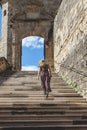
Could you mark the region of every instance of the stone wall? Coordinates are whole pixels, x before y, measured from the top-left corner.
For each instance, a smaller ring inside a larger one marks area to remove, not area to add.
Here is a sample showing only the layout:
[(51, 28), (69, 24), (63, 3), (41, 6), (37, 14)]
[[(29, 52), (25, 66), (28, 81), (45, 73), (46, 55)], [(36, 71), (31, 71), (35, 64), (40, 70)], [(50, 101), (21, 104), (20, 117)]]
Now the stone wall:
[(80, 93), (85, 96), (86, 96), (87, 90), (87, 0), (63, 0), (57, 14), (55, 18), (54, 25), (54, 63), (55, 71), (61, 75), (67, 83), (71, 84), (72, 86), (77, 88)]
[(2, 6), (2, 36), (0, 40), (0, 57), (5, 57), (7, 60), (7, 38), (8, 28), (7, 24), (8, 26), (8, 1), (6, 4), (5, 2)]
[(58, 9), (60, 5), (62, 0), (20, 0), (0, 0), (0, 4), (2, 5), (3, 13), (2, 17), (3, 19), (2, 35), (2, 40), (0, 44), (0, 49), (1, 51), (0, 56), (1, 56), (5, 57), (12, 66), (14, 68), (17, 70), (21, 70), (21, 64), (22, 46), (22, 39), (29, 36), (39, 36), (43, 37), (45, 41), (44, 44), (45, 59), (51, 64), (51, 65), (53, 69), (53, 22)]
[(8, 62), (4, 57), (1, 57), (0, 60), (0, 73), (2, 73), (8, 69), (11, 69), (11, 67)]

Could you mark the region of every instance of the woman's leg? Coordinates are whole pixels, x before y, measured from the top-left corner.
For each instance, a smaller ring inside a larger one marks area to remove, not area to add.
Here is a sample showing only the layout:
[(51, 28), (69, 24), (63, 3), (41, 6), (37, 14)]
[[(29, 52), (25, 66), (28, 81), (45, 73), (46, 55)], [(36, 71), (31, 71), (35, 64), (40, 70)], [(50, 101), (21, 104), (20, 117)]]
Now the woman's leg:
[(45, 94), (46, 94), (46, 90), (45, 81), (45, 76), (41, 76), (41, 85), (43, 89), (44, 93)]
[(51, 77), (48, 77), (48, 91), (51, 92), (50, 81), (51, 81)]
[(49, 76), (46, 76), (45, 84), (46, 88), (46, 93), (48, 98), (49, 92), (51, 92), (50, 84), (50, 80), (51, 80)]

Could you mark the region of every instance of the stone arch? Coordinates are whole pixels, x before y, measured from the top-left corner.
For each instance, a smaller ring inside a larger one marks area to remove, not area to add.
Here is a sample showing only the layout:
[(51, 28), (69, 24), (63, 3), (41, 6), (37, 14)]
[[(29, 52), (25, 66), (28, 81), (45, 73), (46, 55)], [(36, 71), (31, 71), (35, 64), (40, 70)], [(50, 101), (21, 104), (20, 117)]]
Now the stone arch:
[(15, 41), (16, 40), (14, 44), (13, 42), (13, 50), (12, 51), (13, 55), (12, 59), (13, 61), (12, 65), (14, 69), (15, 68), (17, 70), (21, 70), (21, 62), (22, 48), (22, 39), (29, 36), (39, 36), (44, 38), (44, 57), (46, 61), (47, 59), (47, 61), (51, 66), (53, 70), (53, 46), (52, 41), (49, 41), (46, 33), (47, 32), (43, 33), (37, 31), (33, 31), (29, 32), (27, 30), (27, 33), (23, 32), (25, 33), (18, 34), (18, 39), (16, 35), (15, 37)]
[[(43, 35), (38, 31), (30, 31), (32, 32), (23, 33), (25, 34), (21, 35), (20, 40), (21, 38), (21, 42), (20, 47), (21, 45), (20, 50), (21, 48), (20, 52), (22, 53), (22, 39), (28, 37), (32, 36), (36, 36), (44, 38), (44, 42), (43, 45), (44, 43), (43, 47), (44, 46), (43, 50), (44, 54), (44, 56), (46, 59), (45, 54), (45, 37), (46, 39), (45, 35)], [(20, 54), (20, 60), (22, 59)], [(22, 61), (19, 62), (21, 63)], [(21, 64), (20, 65), (21, 67)]]
[[(4, 11), (6, 8), (6, 12), (3, 13), (7, 15), (4, 17), (3, 26), (3, 34), (5, 34), (6, 38), (3, 37), (4, 43), (4, 50), (2, 47), (3, 52), (0, 55), (0, 56), (2, 55), (7, 58), (8, 62), (12, 65), (12, 67), (16, 69), (16, 70), (20, 70), (21, 68), (21, 47), (22, 39), (27, 36), (40, 36), (44, 38), (45, 39), (44, 46), (44, 56), (45, 58), (52, 67), (53, 68), (54, 61), (53, 44), (53, 25), (54, 19), (56, 15), (58, 9), (60, 5), (62, 0), (50, 0), (46, 1), (40, 0), (24, 0), (20, 1), (18, 0), (14, 1), (6, 0), (0, 0), (0, 4), (2, 5)], [(8, 30), (4, 30), (4, 26), (6, 29)]]
[(44, 37), (45, 39), (45, 35), (40, 33), (37, 31), (38, 32), (34, 31), (32, 31), (30, 32), (25, 33), (19, 37), (21, 38), (19, 39), (22, 39), (29, 36), (37, 36)]

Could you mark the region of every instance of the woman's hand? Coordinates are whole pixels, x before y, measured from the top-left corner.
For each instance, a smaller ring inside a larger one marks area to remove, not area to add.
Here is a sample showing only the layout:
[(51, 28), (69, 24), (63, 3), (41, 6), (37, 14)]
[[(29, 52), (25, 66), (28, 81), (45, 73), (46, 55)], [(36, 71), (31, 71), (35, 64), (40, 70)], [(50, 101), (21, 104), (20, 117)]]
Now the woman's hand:
[(40, 77), (38, 73), (37, 77), (38, 81)]
[(39, 81), (39, 76), (37, 78)]
[(52, 74), (50, 74), (49, 76), (51, 79), (52, 75)]

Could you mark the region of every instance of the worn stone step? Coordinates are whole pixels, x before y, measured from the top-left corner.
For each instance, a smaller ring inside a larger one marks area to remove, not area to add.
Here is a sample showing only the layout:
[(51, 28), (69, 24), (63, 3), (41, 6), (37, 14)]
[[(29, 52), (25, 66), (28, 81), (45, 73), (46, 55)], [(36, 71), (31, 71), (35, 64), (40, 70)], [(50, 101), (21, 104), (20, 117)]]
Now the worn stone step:
[[(16, 94), (4, 94), (6, 95), (2, 94), (1, 96), (0, 94), (0, 102), (4, 101), (2, 102), (6, 101), (9, 102), (13, 101), (17, 101), (18, 98), (18, 102), (19, 101), (23, 100), (21, 101), (27, 101), (31, 99), (31, 101), (35, 101), (33, 100), (37, 101), (36, 100), (40, 101), (43, 100), (41, 101), (46, 100), (54, 100), (59, 102), (60, 100), (63, 101), (72, 101), (76, 102), (77, 101), (86, 103), (84, 102), (86, 102), (85, 99), (81, 99), (80, 96), (72, 96), (67, 95), (62, 97), (61, 95), (51, 95), (51, 93), (47, 99), (43, 96), (45, 95), (37, 95), (31, 94), (33, 95), (23, 94), (18, 94), (20, 95)], [(74, 101), (75, 98), (76, 101)], [(74, 97), (74, 99), (72, 98)]]
[[(31, 88), (33, 89), (30, 88), (26, 89), (25, 87), (24, 89), (18, 88), (17, 89), (11, 88), (12, 89), (7, 88), (2, 90), (1, 88), (0, 95), (4, 95), (2, 94), (6, 95), (9, 94), (10, 96), (13, 95), (22, 94), (23, 95), (27, 94), (25, 95), (37, 95), (35, 96), (39, 95), (37, 96), (43, 96), (43, 91), (41, 87), (41, 91), (39, 88), (34, 89), (36, 88)], [(72, 96), (78, 97), (82, 97), (83, 98), (79, 93), (73, 92), (72, 93), (66, 92), (60, 92), (52, 90), (51, 94), (50, 92), (49, 94), (53, 96), (64, 96), (62, 97), (66, 96), (64, 97), (68, 96), (71, 97), (69, 96), (73, 97)]]
[[(61, 114), (70, 113), (82, 113), (82, 112), (87, 114), (87, 110), (82, 109), (84, 110), (78, 110), (66, 109), (67, 110), (63, 109), (50, 109), (52, 108), (48, 109), (40, 109), (36, 108), (38, 109), (28, 109), (27, 111), (23, 110), (24, 111), (20, 110), (18, 111), (14, 110), (13, 112), (17, 112), (22, 113), (20, 112), (30, 113), (31, 112), (36, 113), (40, 112), (38, 113), (48, 113), (46, 112), (51, 113), (56, 113), (54, 112), (59, 113), (63, 113)], [(3, 112), (2, 110), (1, 112)]]
[[(77, 104), (77, 102), (73, 101), (68, 101), (70, 100), (65, 101), (67, 100), (63, 101), (65, 100), (61, 101), (57, 101), (49, 99), (50, 100), (45, 100), (47, 101), (43, 100), (40, 101), (39, 99), (39, 101), (35, 100), (30, 101), (29, 99), (29, 101), (25, 100), (26, 101), (19, 100), (21, 101), (17, 100), (16, 101), (12, 100), (7, 102), (8, 101), (1, 101), (0, 103), (0, 107), (3, 106), (15, 106), (13, 105), (18, 106), (24, 106), (22, 105), (28, 106), (29, 103), (29, 105), (32, 104), (30, 105), (35, 104), (44, 104), (45, 103), (52, 104), (50, 103), (55, 104), (61, 104), (59, 103), (64, 104)], [(84, 104), (84, 102), (78, 101), (78, 104)]]
[(66, 125), (71, 124), (69, 125), (73, 124), (73, 121), (71, 120), (0, 120), (0, 126), (11, 126), (16, 125), (17, 126), (21, 125), (22, 126), (26, 125), (27, 127), (27, 125), (32, 126), (34, 125), (39, 126), (39, 124), (44, 126), (49, 125)]
[(39, 116), (43, 116), (45, 119), (45, 117), (50, 115), (51, 116), (55, 117), (59, 117), (63, 119), (63, 115), (65, 119), (66, 118), (69, 118), (67, 119), (71, 118), (71, 119), (75, 117), (75, 118), (79, 119), (80, 117), (83, 121), (83, 119), (87, 119), (87, 112), (83, 111), (85, 112), (74, 112), (66, 111), (68, 112), (60, 111), (56, 111), (58, 112), (52, 111), (54, 112), (50, 111), (49, 112), (45, 111), (40, 112), (42, 111), (38, 112), (33, 111), (35, 112), (31, 111), (33, 112), (29, 111), (25, 112), (21, 110), (22, 111), (12, 110), (14, 111), (9, 110), (7, 111), (2, 111), (0, 112), (0, 116), (5, 117), (6, 116), (10, 116), (8, 117), (12, 116), (14, 119), (14, 116), (21, 116), (19, 117), (24, 116), (26, 116), (24, 117), (28, 116), (32, 117), (36, 115), (38, 117)]
[[(8, 106), (10, 107), (6, 106), (8, 107), (2, 106), (1, 105), (0, 110), (5, 110), (3, 109), (7, 110), (5, 109), (12, 109), (10, 110), (17, 109), (25, 109), (32, 108), (45, 109), (50, 109), (48, 108), (53, 109), (69, 109), (76, 110), (80, 109), (78, 110), (86, 109), (87, 111), (87, 103), (86, 105), (84, 104), (80, 106), (81, 105), (69, 104), (23, 104), (22, 107), (19, 103), (19, 107), (16, 103), (17, 106), (16, 107), (14, 103), (13, 106)], [(24, 106), (23, 107), (23, 105), (24, 105)]]
[[(2, 85), (0, 86), (0, 90), (1, 90), (0, 92), (1, 93), (2, 90), (3, 93), (3, 91), (6, 92), (4, 91), (5, 89), (10, 91), (13, 90), (17, 89), (15, 90), (19, 89), (17, 90), (21, 89), (24, 90), (25, 89), (38, 88), (36, 89), (42, 90), (42, 89), (41, 85), (37, 85), (37, 87), (35, 84), (33, 85), (28, 84), (30, 85), (17, 85), (13, 86), (15, 85), (11, 86), (10, 84), (10, 86), (6, 84), (7, 85)], [(71, 93), (75, 93), (73, 92), (78, 93), (72, 88), (66, 87), (62, 88), (64, 87), (55, 86), (57, 87), (53, 86), (51, 86), (53, 92), (58, 92)]]
[(0, 115), (6, 115), (4, 114), (8, 115), (6, 114), (10, 115), (8, 114), (15, 115), (19, 115), (17, 114), (22, 115), (46, 115), (50, 114), (54, 115), (52, 114), (56, 115), (54, 114), (66, 115), (70, 115), (74, 114), (79, 115), (77, 114), (83, 115), (81, 114), (85, 115), (83, 114), (87, 115), (87, 110), (72, 110), (68, 109), (70, 110), (66, 109), (67, 110), (61, 109), (48, 109), (50, 110), (46, 109), (30, 109), (26, 110), (28, 109), (24, 110), (18, 110), (14, 109), (16, 110), (2, 110), (0, 111)]
[[(32, 87), (34, 89), (35, 89), (35, 91), (31, 89), (32, 88), (31, 87), (23, 88), (18, 88), (14, 87), (16, 88), (9, 88), (1, 89), (0, 91), (0, 95), (3, 94), (9, 94), (7, 93), (13, 94), (11, 93), (15, 94), (19, 93), (20, 94), (24, 94), (25, 92), (25, 94), (29, 93), (30, 94), (36, 93), (36, 95), (38, 91), (38, 95), (41, 94), (43, 94), (43, 92), (42, 88), (40, 89), (39, 90), (34, 87), (34, 88)], [(64, 92), (64, 90), (60, 90), (60, 93), (58, 89), (57, 91), (55, 90), (51, 90), (53, 91), (49, 94), (60, 94), (63, 95), (63, 94), (67, 95), (65, 94), (70, 95), (75, 95), (73, 94), (78, 95), (80, 96), (81, 95), (77, 93), (73, 91), (71, 92), (72, 91), (69, 92), (65, 90)], [(23, 93), (23, 91), (24, 91), (24, 92)], [(81, 97), (82, 97), (83, 96), (81, 96)]]
[(33, 102), (35, 103), (31, 102), (8, 102), (2, 103), (4, 102), (0, 103), (0, 107), (1, 109), (4, 108), (10, 108), (8, 107), (13, 108), (11, 107), (17, 108), (21, 108), (19, 107), (23, 108), (27, 108), (30, 107), (30, 106), (34, 108), (37, 107), (44, 107), (42, 108), (47, 107), (53, 107), (51, 106), (55, 107), (55, 108), (60, 106), (60, 108), (63, 107), (67, 107), (65, 106), (70, 107), (72, 107), (72, 110), (74, 106), (74, 109), (79, 108), (79, 109), (84, 108), (86, 108), (87, 107), (87, 103), (83, 103), (79, 102), (78, 103), (70, 102), (62, 102), (56, 103), (51, 101), (51, 102), (46, 101), (48, 102), (43, 101), (45, 102)]
[[(21, 71), (17, 72), (19, 71), (15, 72), (7, 70), (8, 71), (3, 73), (0, 75), (5, 77), (8, 76), (8, 77), (11, 76), (19, 76), (17, 77), (22, 76), (20, 77), (25, 76), (27, 76), (32, 75), (30, 76), (34, 75), (32, 76), (36, 75), (36, 77), (38, 72), (36, 71)], [(61, 77), (57, 76), (59, 75), (54, 72), (52, 72), (52, 75), (53, 77), (57, 77), (61, 79)]]
[(87, 119), (87, 115), (85, 116), (78, 114), (80, 115), (75, 114), (71, 115), (66, 114), (68, 115), (25, 115), (27, 114), (21, 115), (15, 115), (14, 113), (14, 116), (9, 114), (10, 115), (0, 115), (0, 119), (4, 120), (8, 120), (6, 119), (11, 120), (21, 120), (19, 119), (24, 120), (26, 119), (27, 121), (28, 119), (31, 120), (43, 120), (48, 119), (48, 120), (52, 119), (53, 120), (57, 120), (58, 118), (58, 120), (62, 119), (60, 120), (65, 119), (73, 119), (71, 120), (80, 119)]
[[(25, 97), (29, 98), (29, 97), (33, 99), (35, 96), (37, 100), (37, 98), (42, 98), (44, 96), (43, 93), (39, 93), (39, 94), (37, 93), (33, 94), (35, 93), (31, 93), (27, 91), (27, 92), (22, 93), (17, 91), (18, 92), (11, 93), (13, 92), (9, 92), (5, 93), (3, 91), (3, 94), (0, 94), (0, 99), (4, 98), (2, 97), (7, 98), (11, 98), (22, 97), (23, 99), (23, 97), (27, 98)], [(82, 100), (80, 95), (75, 93), (70, 94), (68, 93), (52, 93), (48, 95), (50, 96), (48, 97), (58, 97), (60, 100), (60, 96), (62, 98), (66, 97), (64, 98), (70, 98), (68, 99), (73, 98), (71, 97), (78, 99), (76, 100), (81, 99)], [(85, 100), (84, 98), (83, 100)]]
[(76, 119), (73, 121), (73, 125), (79, 125), (77, 124), (83, 125), (87, 125), (87, 119), (84, 119), (80, 120), (82, 119), (77, 119), (76, 121)]
[(49, 118), (49, 121), (48, 118), (42, 119), (42, 117), (40, 118), (35, 118), (33, 119), (28, 117), (28, 119), (24, 118), (22, 119), (18, 118), (20, 119), (16, 118), (18, 119), (13, 118), (9, 119), (11, 118), (6, 119), (4, 118), (3, 120), (3, 117), (0, 121), (1, 126), (2, 124), (7, 125), (7, 122), (9, 126), (10, 124), (10, 126), (15, 123), (17, 124), (15, 125), (19, 125), (21, 122), (21, 125), (26, 124), (26, 125), (30, 123), (32, 124), (36, 124), (37, 125), (39, 123), (45, 125), (47, 125), (51, 123), (52, 124), (58, 124), (56, 125), (60, 124), (59, 125), (63, 124), (67, 125), (68, 122), (68, 124), (79, 125), (86, 125), (87, 123), (87, 119), (82, 119), (84, 120), (80, 119), (74, 119), (74, 122), (73, 119), (69, 119), (65, 118), (67, 119), (61, 118), (63, 119), (59, 118), (60, 119), (56, 118), (58, 119), (53, 118)]
[[(57, 92), (59, 93), (63, 92), (64, 93), (78, 93), (73, 89), (69, 89), (71, 88), (66, 89), (60, 88), (57, 87)], [(54, 91), (56, 91), (55, 89)]]
[(49, 95), (48, 100), (44, 97), (40, 82), (40, 80), (37, 80), (37, 72), (17, 72), (13, 73), (9, 73), (6, 75), (0, 76), (0, 85), (1, 89), (0, 94), (0, 126), (4, 127), (5, 128), (18, 127), (22, 128), (27, 126), (31, 128), (36, 127), (43, 127), (51, 126), (55, 127), (56, 126), (61, 130), (73, 130), (74, 127), (74, 130), (85, 130), (87, 127), (86, 122), (87, 124), (87, 101), (71, 87), (68, 86), (58, 75), (54, 73), (52, 78), (51, 81), (51, 85), (52, 91)]
[[(15, 90), (16, 91), (21, 90), (21, 91), (25, 90), (32, 91), (33, 93), (34, 89), (40, 92), (44, 92), (42, 91), (42, 87), (41, 86), (37, 86), (37, 88), (34, 84), (34, 86), (25, 86), (27, 87), (23, 86), (24, 87), (18, 86), (8, 86), (10, 87), (7, 86), (3, 87), (5, 86), (2, 87), (1, 85), (1, 89), (0, 93), (3, 92), (1, 93), (6, 92)], [(77, 93), (75, 90), (71, 89), (71, 90), (68, 88), (69, 89), (65, 88), (56, 88), (50, 87), (52, 88), (52, 92), (60, 93), (59, 92), (61, 93), (61, 91), (65, 93), (67, 92), (68, 93), (72, 92), (73, 93)]]
[(27, 110), (26, 109), (28, 110), (29, 108), (32, 109), (36, 109), (34, 108), (38, 109), (36, 108), (41, 109), (63, 109), (67, 110), (65, 109), (78, 110), (78, 109), (81, 110), (87, 110), (87, 104), (81, 104), (83, 103), (77, 104), (71, 103), (73, 104), (69, 103), (65, 104), (64, 103), (56, 104), (52, 104), (46, 103), (48, 104), (44, 103), (46, 104), (42, 103), (39, 103), (41, 104), (37, 103), (33, 104), (33, 103), (28, 104), (24, 103), (20, 103), (22, 104), (18, 103), (20, 104), (14, 103), (10, 105), (10, 102), (7, 107), (5, 104), (5, 106), (2, 104), (1, 103), (0, 110), (7, 110), (5, 109), (9, 110), (8, 109), (12, 110), (16, 109), (14, 110), (20, 110), (18, 109), (22, 110), (21, 109)]
[[(14, 79), (12, 80), (8, 80), (10, 81), (5, 80), (5, 81), (1, 83), (3, 84), (0, 84), (0, 87), (2, 85), (3, 86), (12, 86), (10, 85), (14, 86), (21, 85), (19, 86), (24, 85), (31, 85), (31, 86), (36, 84), (39, 85), (40, 85), (40, 81), (38, 81), (34, 79), (33, 80), (34, 81), (30, 82), (31, 80), (33, 79), (30, 79), (30, 81), (29, 80), (28, 78), (27, 81), (23, 81), (23, 79), (19, 80), (21, 79), (16, 80)], [(71, 88), (72, 90), (72, 87), (69, 87), (67, 84), (63, 83), (56, 83), (58, 82), (54, 83), (55, 82), (52, 83), (51, 81), (51, 86), (56, 86), (54, 88), (58, 87), (59, 89), (59, 87), (62, 88)], [(3, 78), (2, 82), (3, 80), (4, 80)]]
[[(4, 130), (18, 130), (16, 129), (21, 130), (30, 130), (28, 129), (35, 130), (39, 130), (37, 129), (42, 130), (87, 130), (87, 125), (55, 125), (51, 124), (53, 125), (42, 126), (44, 125), (40, 126), (42, 125), (36, 126), (37, 125), (31, 126), (27, 125), (29, 126), (20, 126), (22, 125), (16, 126), (6, 126), (8, 127), (4, 126)], [(0, 127), (0, 130), (2, 130), (2, 127)]]
[(52, 93), (51, 95), (55, 97), (70, 97), (68, 98), (73, 97), (80, 97), (78, 98), (82, 97), (81, 98), (83, 97), (79, 94), (75, 93)]
[(69, 89), (74, 90), (73, 88), (66, 85), (67, 86), (57, 84), (55, 85), (56, 84), (51, 84), (52, 89), (62, 89), (69, 90), (67, 89), (71, 90)]
[(0, 103), (0, 107), (4, 107), (2, 106), (6, 107), (11, 106), (19, 106), (17, 107), (21, 106), (24, 107), (22, 106), (26, 106), (26, 107), (31, 105), (32, 106), (37, 106), (38, 105), (43, 106), (47, 106), (50, 105), (48, 106), (52, 105), (54, 106), (55, 105), (61, 105), (59, 104), (64, 105), (68, 105), (73, 106), (73, 104), (77, 106), (87, 106), (87, 103), (81, 102), (74, 102), (64, 101), (60, 102), (62, 101), (57, 102), (59, 101), (56, 102), (52, 100), (53, 101), (48, 100), (44, 101), (46, 100), (39, 102), (28, 102), (30, 101), (21, 102), (23, 101), (19, 102), (20, 101), (16, 102), (2, 102)]
[(27, 125), (31, 126), (36, 125), (38, 126), (39, 124), (44, 126), (49, 125), (73, 125), (71, 124), (75, 125), (73, 124), (78, 125), (86, 125), (87, 124), (87, 120), (86, 119), (82, 120), (73, 120), (75, 121), (71, 120), (63, 120), (65, 119), (59, 120), (55, 120), (49, 119), (51, 120), (0, 120), (0, 126), (4, 126), (2, 125), (7, 126), (11, 126), (16, 125), (16, 126), (21, 124), (21, 126)]
[[(48, 99), (45, 98), (45, 97), (40, 97), (40, 98), (38, 97), (36, 98), (35, 96), (33, 99), (32, 97), (24, 98), (23, 97), (11, 97), (11, 98), (8, 98), (7, 97), (5, 98), (5, 97), (4, 98), (0, 98), (0, 103), (11, 103), (12, 102), (12, 103), (26, 103), (29, 104), (29, 103), (42, 103), (44, 101), (44, 102), (54, 103), (55, 102), (56, 104), (62, 102), (62, 103), (69, 103), (69, 102), (76, 103), (76, 102), (79, 102), (79, 103), (86, 103), (86, 101), (82, 99), (79, 98), (77, 99), (77, 98), (75, 98), (73, 99), (73, 98), (60, 98), (59, 100), (58, 98), (48, 97)], [(7, 99), (6, 98), (7, 98)]]
[(83, 119), (87, 119), (87, 112), (84, 110), (76, 110), (78, 111), (74, 110), (70, 109), (72, 110), (66, 110), (66, 111), (62, 109), (63, 110), (56, 110), (58, 111), (54, 110), (53, 111), (51, 110), (47, 111), (49, 110), (40, 110), (39, 112), (39, 108), (37, 111), (37, 109), (33, 110), (28, 110), (30, 109), (26, 110), (28, 109), (22, 110), (23, 109), (17, 110), (19, 109), (12, 110), (8, 109), (10, 110), (6, 109), (8, 110), (1, 110), (0, 113), (0, 117), (4, 117), (3, 118), (6, 116), (7, 118), (9, 116), (10, 118), (10, 116), (14, 118), (14, 116), (18, 116), (16, 117), (20, 116), (18, 117), (23, 117), (23, 116), (27, 118), (28, 116), (31, 117), (37, 116), (38, 118), (42, 116), (43, 118), (48, 117), (50, 118), (51, 116), (55, 118), (59, 118), (59, 117), (63, 119), (63, 117), (66, 118), (74, 118), (74, 117), (78, 119), (80, 118)]

